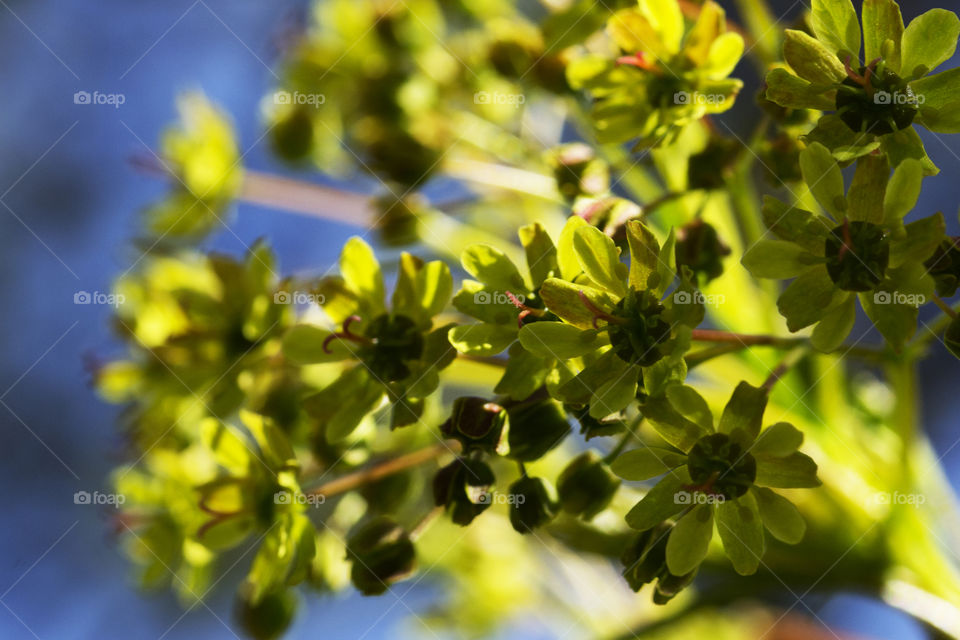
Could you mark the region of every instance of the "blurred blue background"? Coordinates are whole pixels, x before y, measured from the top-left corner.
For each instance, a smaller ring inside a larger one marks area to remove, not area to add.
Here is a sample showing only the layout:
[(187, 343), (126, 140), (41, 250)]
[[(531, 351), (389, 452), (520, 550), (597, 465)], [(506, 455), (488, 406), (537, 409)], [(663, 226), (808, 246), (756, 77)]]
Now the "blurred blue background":
[[(136, 231), (137, 211), (166, 190), (164, 183), (134, 170), (127, 160), (154, 147), (161, 129), (174, 118), (174, 100), (179, 91), (200, 87), (234, 116), (249, 167), (281, 173), (260, 139), (259, 100), (275, 83), (276, 37), (287, 23), (308, 11), (307, 1), (169, 0), (162, 1), (0, 0), (0, 45), (4, 98), (0, 116), (0, 247), (3, 354), (0, 369), (0, 475), (6, 501), (0, 541), (0, 638), (232, 638), (231, 595), (227, 589), (185, 616), (169, 594), (143, 595), (129, 585), (127, 566), (110, 537), (106, 520), (94, 507), (74, 505), (74, 491), (101, 489), (122, 448), (115, 426), (118, 409), (101, 403), (90, 390), (84, 357), (117, 353), (108, 328), (109, 306), (72, 304), (76, 291), (109, 292), (112, 279), (138, 257), (128, 242)], [(287, 272), (332, 264), (350, 231), (349, 227), (243, 205), (228, 232), (219, 235), (213, 246), (238, 255), (259, 236), (269, 237)], [(372, 623), (364, 638), (394, 638), (400, 633), (409, 610), (390, 595), (379, 598), (310, 599), (288, 637), (356, 638)], [(928, 362), (923, 377), (926, 400), (924, 421), (955, 485), (960, 481), (960, 449), (956, 444), (956, 408), (951, 408), (960, 362), (942, 354)], [(852, 595), (809, 601), (830, 626), (866, 637), (902, 640), (924, 637), (911, 620)], [(956, 229), (956, 211), (960, 198), (960, 159), (955, 138), (941, 142), (927, 136), (927, 149), (944, 174), (926, 183), (922, 211), (943, 210)], [(122, 106), (73, 104), (76, 91), (124, 94)], [(417, 586), (403, 601), (414, 611), (429, 605), (431, 588)], [(910, 1), (904, 9), (907, 19), (938, 3)], [(803, 5), (784, 1), (782, 8), (795, 17)], [(245, 569), (243, 562), (224, 582), (235, 583)]]

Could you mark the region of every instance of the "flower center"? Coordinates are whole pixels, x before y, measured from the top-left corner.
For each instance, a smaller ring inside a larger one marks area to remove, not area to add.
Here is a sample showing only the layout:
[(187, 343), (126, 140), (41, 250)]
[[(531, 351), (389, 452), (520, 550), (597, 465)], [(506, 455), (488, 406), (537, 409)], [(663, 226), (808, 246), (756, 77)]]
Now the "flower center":
[(631, 290), (616, 306), (612, 315), (622, 321), (609, 325), (609, 339), (616, 355), (628, 363), (649, 366), (660, 360), (664, 355), (658, 347), (670, 337), (671, 326), (661, 318), (664, 308), (653, 295), (645, 291), (636, 292)]
[(871, 63), (868, 67), (861, 67), (858, 73), (847, 67), (848, 75), (838, 87), (836, 102), (837, 115), (852, 131), (883, 135), (904, 129), (910, 126), (918, 112), (918, 98), (904, 80), (895, 73), (884, 68), (883, 61)]
[(385, 313), (375, 318), (366, 328), (365, 335), (372, 343), (364, 349), (362, 358), (373, 374), (387, 382), (397, 381), (407, 377), (411, 372), (405, 362), (418, 360), (422, 355), (424, 344), (423, 336), (413, 320), (405, 316)]
[(830, 277), (839, 288), (846, 291), (868, 291), (874, 289), (882, 280), (889, 263), (889, 240), (885, 236), (882, 228), (875, 224), (861, 221), (853, 222), (847, 221), (831, 231), (825, 242), (825, 255), (828, 261), (826, 265)]
[(688, 489), (722, 496), (726, 499), (738, 498), (746, 493), (756, 478), (756, 462), (753, 456), (732, 440), (727, 434), (715, 433), (699, 439), (688, 454), (688, 469), (694, 484)]

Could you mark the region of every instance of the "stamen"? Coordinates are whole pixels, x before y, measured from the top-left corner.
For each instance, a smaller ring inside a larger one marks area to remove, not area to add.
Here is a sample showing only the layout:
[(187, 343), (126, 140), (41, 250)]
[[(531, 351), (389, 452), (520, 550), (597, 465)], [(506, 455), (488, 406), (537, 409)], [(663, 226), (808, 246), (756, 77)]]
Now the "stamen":
[(625, 318), (621, 318), (610, 314), (600, 309), (590, 301), (581, 289), (578, 294), (584, 304), (594, 317), (592, 323), (594, 329), (598, 329), (598, 320), (604, 320), (610, 324), (625, 324), (628, 322)]
[(324, 341), (322, 345), (323, 351), (328, 354), (333, 353), (329, 346), (334, 339), (344, 339), (363, 344), (368, 344), (372, 341), (365, 337), (351, 332), (350, 326), (353, 322), (357, 322), (362, 320), (361, 316), (352, 315), (344, 320), (342, 331), (331, 333)]
[(521, 312), (518, 316), (518, 327), (522, 328), (525, 318), (532, 315), (541, 318), (546, 315), (545, 311), (541, 309), (536, 309), (528, 306), (521, 302), (511, 291), (505, 291), (505, 294), (513, 305), (517, 308), (521, 310)]

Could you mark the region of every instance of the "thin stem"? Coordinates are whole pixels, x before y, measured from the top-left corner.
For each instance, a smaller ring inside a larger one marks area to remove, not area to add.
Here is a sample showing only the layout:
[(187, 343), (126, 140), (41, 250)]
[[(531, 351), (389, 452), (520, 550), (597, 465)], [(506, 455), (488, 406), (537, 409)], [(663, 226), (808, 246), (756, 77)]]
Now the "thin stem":
[(642, 416), (636, 419), (631, 425), (628, 425), (626, 431), (616, 445), (604, 458), (604, 462), (609, 464), (619, 456), (633, 438), (637, 428), (642, 421)]
[(787, 354), (772, 372), (761, 386), (769, 394), (777, 382), (807, 353), (808, 349), (804, 346), (793, 350)]
[(744, 347), (750, 346), (763, 345), (788, 348), (807, 341), (802, 337), (793, 338), (768, 335), (743, 334), (719, 330), (701, 329), (693, 329), (691, 338), (696, 341), (739, 344)]
[(416, 541), (429, 527), (443, 511), (443, 506), (435, 506), (423, 516), (423, 517), (410, 531), (408, 536), (411, 541)]
[(958, 317), (958, 313), (952, 308), (942, 299), (938, 296), (934, 295), (933, 298), (933, 302), (948, 316), (952, 319), (956, 319)]
[(304, 492), (310, 495), (321, 495), (328, 497), (352, 490), (435, 459), (447, 453), (457, 453), (459, 449), (459, 443), (452, 441), (446, 441), (385, 461), (376, 465), (347, 474)]

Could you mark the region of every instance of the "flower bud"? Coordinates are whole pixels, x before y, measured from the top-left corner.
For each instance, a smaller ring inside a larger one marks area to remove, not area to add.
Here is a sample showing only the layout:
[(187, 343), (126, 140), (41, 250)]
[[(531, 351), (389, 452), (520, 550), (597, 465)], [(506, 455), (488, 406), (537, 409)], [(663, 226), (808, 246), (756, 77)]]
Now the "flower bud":
[(581, 196), (595, 196), (606, 192), (609, 187), (609, 167), (601, 160), (597, 159), (594, 150), (590, 147), (581, 143), (569, 143), (551, 151), (547, 159), (552, 169), (558, 190), (569, 203)]
[(721, 241), (715, 228), (699, 219), (695, 220), (678, 229), (676, 239), (676, 261), (678, 269), (683, 266), (687, 266), (699, 275), (703, 275), (705, 281), (709, 281), (721, 275), (723, 271), (722, 259), (730, 254), (731, 250)]
[(434, 500), (436, 505), (445, 507), (454, 523), (465, 526), (489, 507), (493, 501), (491, 488), (495, 481), (495, 477), (490, 467), (481, 461), (467, 458), (459, 458), (449, 465), (439, 470), (434, 478)]
[(638, 591), (647, 583), (657, 581), (653, 597), (654, 604), (665, 604), (684, 588), (690, 584), (696, 574), (696, 570), (682, 576), (677, 576), (669, 572), (666, 562), (666, 550), (668, 538), (673, 528), (672, 524), (664, 522), (654, 528), (641, 532), (634, 538), (621, 556), (621, 560), (625, 567), (622, 573), (631, 589)]
[(514, 529), (520, 533), (529, 533), (553, 519), (556, 514), (557, 503), (554, 497), (552, 488), (543, 479), (524, 476), (510, 486), (511, 505), (510, 510), (510, 520)]
[(925, 266), (935, 282), (937, 295), (946, 298), (952, 297), (960, 285), (960, 238), (953, 238), (942, 242), (931, 257), (925, 262)]
[(241, 626), (248, 635), (256, 640), (273, 640), (282, 636), (289, 626), (297, 609), (297, 598), (292, 590), (283, 590), (264, 595), (258, 602), (254, 603), (242, 598), (237, 602), (235, 614)]
[(567, 416), (561, 405), (553, 400), (547, 399), (531, 403), (523, 403), (507, 409), (510, 427), (507, 440), (509, 445), (509, 458), (525, 462), (536, 460), (561, 443), (571, 429)]
[(464, 451), (478, 450), (506, 455), (509, 450), (509, 441), (507, 437), (509, 429), (508, 415), (502, 406), (478, 397), (460, 397), (454, 403), (451, 417), (439, 427), (441, 431), (446, 437), (457, 439), (463, 446)]
[(415, 548), (405, 529), (386, 516), (379, 516), (356, 525), (347, 540), (347, 557), (352, 561), (351, 580), (356, 589), (365, 595), (377, 595), (384, 592), (391, 584), (407, 577), (414, 572), (416, 564)]
[(581, 516), (588, 520), (595, 516), (609, 504), (620, 485), (620, 480), (613, 474), (608, 465), (603, 462), (595, 452), (587, 451), (572, 460), (558, 478), (557, 487), (562, 509), (568, 513)]

